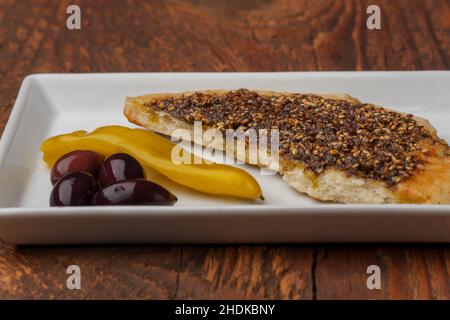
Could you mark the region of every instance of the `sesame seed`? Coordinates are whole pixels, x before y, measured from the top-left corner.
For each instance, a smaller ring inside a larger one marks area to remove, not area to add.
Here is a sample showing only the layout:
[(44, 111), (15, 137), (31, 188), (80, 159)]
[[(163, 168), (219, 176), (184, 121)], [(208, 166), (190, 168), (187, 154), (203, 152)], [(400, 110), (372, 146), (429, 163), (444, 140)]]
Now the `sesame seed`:
[(383, 181), (390, 187), (407, 178), (423, 167), (423, 163), (417, 153), (427, 153), (429, 149), (421, 147), (421, 142), (427, 139), (433, 143), (443, 143), (433, 137), (409, 115), (394, 112), (369, 104), (338, 99), (332, 99), (310, 94), (261, 95), (256, 92), (244, 89), (239, 89), (220, 94), (212, 94), (197, 93), (149, 102), (152, 106), (163, 109), (175, 118), (185, 121), (192, 125), (194, 121), (201, 121), (208, 127), (217, 128), (224, 132), (228, 129), (248, 128), (261, 129), (278, 129), (280, 134), (280, 152), (286, 159), (303, 164), (306, 169), (315, 174), (321, 174), (324, 170), (338, 166), (349, 175)]

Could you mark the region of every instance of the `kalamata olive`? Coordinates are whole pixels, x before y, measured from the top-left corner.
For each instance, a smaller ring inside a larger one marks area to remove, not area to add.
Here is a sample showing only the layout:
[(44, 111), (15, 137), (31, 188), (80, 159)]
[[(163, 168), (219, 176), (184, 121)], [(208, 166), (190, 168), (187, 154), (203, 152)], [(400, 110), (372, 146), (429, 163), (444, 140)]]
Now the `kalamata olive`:
[(117, 153), (108, 157), (99, 168), (99, 181), (101, 186), (106, 186), (113, 183), (124, 180), (135, 179), (140, 179), (144, 178), (144, 172), (142, 167), (136, 159), (129, 155), (124, 153)]
[(178, 200), (174, 195), (164, 188), (153, 182), (145, 180), (135, 179), (137, 180), (128, 180), (117, 182), (105, 187), (97, 192), (93, 197), (91, 203), (93, 205), (172, 205)]
[(86, 150), (77, 150), (68, 153), (64, 155), (56, 161), (51, 171), (50, 177), (53, 185), (63, 176), (69, 173), (81, 171), (89, 173), (95, 176), (98, 174), (98, 169), (101, 164), (103, 160), (103, 156), (95, 152)]
[(89, 205), (92, 197), (98, 189), (98, 185), (95, 177), (88, 173), (82, 172), (73, 172), (62, 177), (53, 187), (50, 197), (50, 206), (76, 206)]

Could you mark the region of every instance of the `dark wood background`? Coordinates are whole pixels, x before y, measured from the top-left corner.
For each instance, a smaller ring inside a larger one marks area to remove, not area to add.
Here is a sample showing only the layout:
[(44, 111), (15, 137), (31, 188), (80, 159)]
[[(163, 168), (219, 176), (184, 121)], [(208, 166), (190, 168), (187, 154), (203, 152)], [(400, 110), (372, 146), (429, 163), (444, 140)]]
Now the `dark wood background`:
[[(310, 70), (410, 70), (433, 69), (448, 70), (450, 63), (450, 0), (402, 0), (338, 1), (236, 0), (222, 1), (204, 0), (182, 1), (102, 1), (0, 0), (0, 133), (5, 126), (22, 80), (28, 74), (42, 72), (192, 71), (287, 71)], [(299, 299), (450, 299), (450, 245), (247, 245), (161, 246), (25, 247), (15, 248), (0, 241), (0, 298), (148, 298)], [(82, 11), (82, 31), (68, 31), (65, 24), (67, 6), (72, 3), (79, 4)], [(372, 264), (380, 265), (382, 272), (382, 290), (369, 291), (366, 287), (366, 267)], [(82, 272), (82, 290), (66, 290), (66, 267), (71, 264), (80, 265)], [(366, 9), (369, 4), (379, 4), (382, 15), (382, 29), (369, 31), (366, 27)]]

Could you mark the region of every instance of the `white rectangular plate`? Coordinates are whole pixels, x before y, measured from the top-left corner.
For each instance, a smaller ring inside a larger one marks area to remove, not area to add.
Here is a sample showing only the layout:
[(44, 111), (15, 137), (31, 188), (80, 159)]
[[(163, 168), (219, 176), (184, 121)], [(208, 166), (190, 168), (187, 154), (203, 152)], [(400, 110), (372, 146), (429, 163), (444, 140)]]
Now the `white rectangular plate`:
[(155, 92), (173, 92), (190, 90), (250, 88), (298, 92), (333, 93), (348, 93), (362, 101), (374, 103), (400, 111), (412, 113), (430, 120), (442, 138), (450, 142), (450, 72), (338, 72), (246, 73), (140, 73), (106, 74), (43, 74), (30, 76), (25, 79), (0, 143), (0, 237), (15, 244), (121, 243), (131, 242), (185, 243), (264, 242), (450, 242), (450, 205), (349, 205), (320, 203), (296, 192), (277, 176), (261, 176), (258, 169), (244, 166), (261, 184), (266, 200), (262, 203), (254, 203), (231, 199), (212, 197), (192, 191), (164, 180), (160, 182), (178, 196), (179, 200), (174, 207), (91, 207), (49, 208), (48, 201), (51, 188), (48, 168), (44, 165), (39, 148), (42, 141), (50, 136), (81, 129), (90, 130), (103, 125), (117, 124), (131, 126), (122, 114), (125, 97)]

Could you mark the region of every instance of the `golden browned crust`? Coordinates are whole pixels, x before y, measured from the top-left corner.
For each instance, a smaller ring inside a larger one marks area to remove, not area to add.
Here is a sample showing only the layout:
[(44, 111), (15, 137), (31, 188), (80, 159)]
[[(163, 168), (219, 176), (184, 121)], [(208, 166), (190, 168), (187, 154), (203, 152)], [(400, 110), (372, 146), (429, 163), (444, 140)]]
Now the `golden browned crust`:
[[(444, 142), (436, 144), (425, 138), (420, 144), (428, 151), (420, 155), (422, 162), (421, 168), (417, 170), (407, 179), (393, 186), (388, 186), (379, 181), (348, 176), (338, 170), (332, 169), (317, 175), (312, 175), (299, 164), (281, 157), (281, 168), (280, 173), (287, 182), (298, 191), (306, 193), (313, 197), (321, 200), (351, 203), (418, 203), (441, 204), (450, 203), (450, 154), (448, 145)], [(187, 96), (196, 92), (183, 92), (181, 93), (163, 93), (151, 94), (133, 98), (128, 98), (125, 105), (124, 112), (129, 121), (136, 124), (161, 133), (170, 135), (172, 130), (179, 128), (192, 129), (186, 121), (176, 119), (169, 114), (158, 109), (149, 107), (151, 103), (170, 98)], [(431, 137), (438, 139), (435, 129), (431, 126), (427, 120), (418, 117), (414, 117), (417, 123), (424, 127)], [(355, 103), (359, 100), (345, 94), (319, 95), (325, 98), (345, 100)], [(258, 95), (274, 96), (287, 95), (291, 93), (284, 92), (262, 91), (256, 91)], [(201, 93), (211, 95), (223, 95), (229, 91), (223, 90), (209, 90)]]
[(398, 203), (418, 203), (441, 204), (446, 204), (450, 203), (450, 157), (449, 148), (444, 145), (432, 145), (427, 142), (423, 142), (429, 151), (426, 155), (423, 155), (422, 159), (424, 163), (422, 169), (408, 179), (399, 184), (394, 187), (396, 199)]

